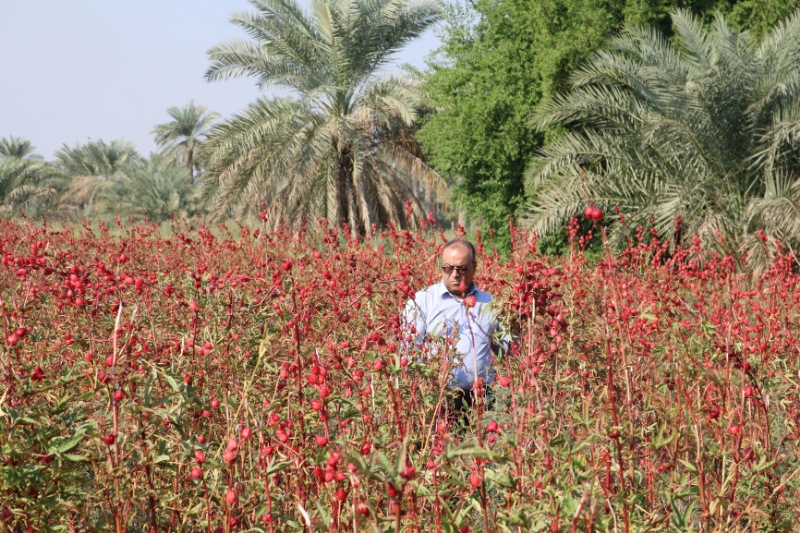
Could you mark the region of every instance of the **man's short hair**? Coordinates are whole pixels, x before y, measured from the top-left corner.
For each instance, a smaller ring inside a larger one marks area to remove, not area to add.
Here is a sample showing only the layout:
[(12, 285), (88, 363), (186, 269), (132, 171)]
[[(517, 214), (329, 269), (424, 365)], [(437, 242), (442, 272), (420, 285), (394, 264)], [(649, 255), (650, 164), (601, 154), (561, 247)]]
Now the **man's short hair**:
[(449, 241), (444, 245), (441, 251), (442, 255), (448, 248), (459, 245), (466, 247), (470, 251), (472, 259), (472, 263), (475, 263), (477, 260), (476, 251), (474, 245), (470, 242), (466, 240), (461, 238), (457, 238)]

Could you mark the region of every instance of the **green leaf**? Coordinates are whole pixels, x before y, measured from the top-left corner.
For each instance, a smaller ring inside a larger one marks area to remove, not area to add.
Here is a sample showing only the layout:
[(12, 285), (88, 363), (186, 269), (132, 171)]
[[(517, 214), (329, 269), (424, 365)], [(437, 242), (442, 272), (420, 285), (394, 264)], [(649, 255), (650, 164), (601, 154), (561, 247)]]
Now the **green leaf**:
[(766, 456), (763, 456), (757, 465), (753, 467), (753, 472), (758, 473), (773, 466), (777, 461), (774, 459), (767, 461)]
[(677, 461), (684, 465), (685, 468), (691, 472), (691, 473), (696, 474), (698, 473), (696, 466), (689, 462), (685, 460), (680, 459)]
[(81, 442), (85, 440), (85, 434), (81, 433), (61, 443), (56, 449), (57, 453), (64, 453), (69, 451), (73, 449), (78, 446)]
[(668, 445), (678, 437), (678, 431), (672, 433), (665, 439), (663, 435), (667, 425), (663, 422), (659, 429), (653, 444), (655, 450), (659, 450), (661, 448)]
[(181, 393), (181, 389), (178, 383), (173, 376), (166, 372), (164, 372), (164, 376), (168, 383), (171, 388), (177, 393)]
[(272, 465), (268, 468), (267, 473), (269, 475), (286, 470), (292, 466), (292, 463), (288, 461), (282, 461)]

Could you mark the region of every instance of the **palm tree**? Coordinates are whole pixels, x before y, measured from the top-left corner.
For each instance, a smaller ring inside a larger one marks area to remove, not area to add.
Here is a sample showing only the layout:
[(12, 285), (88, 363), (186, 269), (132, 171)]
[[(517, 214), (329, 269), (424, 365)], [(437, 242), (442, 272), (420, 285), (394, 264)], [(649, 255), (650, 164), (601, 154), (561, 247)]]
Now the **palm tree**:
[(133, 169), (129, 174), (112, 182), (110, 187), (103, 189), (98, 196), (98, 205), (103, 206), (108, 210), (112, 207), (117, 215), (132, 216), (139, 219), (146, 218), (152, 221), (161, 222), (176, 214), (181, 215), (192, 216), (200, 212), (199, 206), (200, 202), (198, 191), (187, 180), (183, 179), (184, 170), (181, 164), (163, 154), (154, 154), (147, 161)]
[(174, 119), (170, 122), (155, 126), (152, 132), (155, 136), (156, 143), (164, 153), (181, 161), (188, 172), (189, 183), (193, 185), (196, 166), (196, 156), (197, 152), (204, 142), (212, 125), (221, 115), (213, 112), (208, 112), (205, 106), (195, 106), (193, 100), (187, 105), (181, 108), (177, 107), (168, 108), (167, 113)]
[(35, 153), (35, 149), (30, 140), (18, 137), (10, 136), (8, 137), (0, 138), (0, 158), (8, 158), (15, 157), (21, 159), (25, 158), (36, 159), (42, 159), (42, 157)]
[[(552, 232), (591, 202), (606, 208), (618, 205), (626, 216), (628, 229), (653, 222), (660, 235), (672, 238), (676, 217), (681, 217), (683, 238), (697, 236), (710, 246), (719, 243), (725, 253), (756, 252), (765, 240), (753, 238), (769, 219), (773, 225), (793, 218), (793, 225), (783, 225), (795, 240), (800, 238), (800, 212), (796, 211), (800, 127), (800, 13), (777, 26), (759, 45), (748, 33), (732, 30), (720, 17), (707, 29), (686, 11), (676, 11), (672, 17), (676, 38), (674, 44), (650, 28), (630, 28), (573, 76), (571, 93), (554, 98), (536, 117), (539, 127), (566, 127), (567, 131), (545, 146), (530, 169), (529, 182), (536, 199), (527, 211), (526, 224), (543, 233)], [(624, 227), (613, 224), (614, 243), (625, 242)], [(776, 217), (777, 208), (785, 214)]]
[(204, 191), (216, 212), (244, 212), (257, 208), (259, 200), (269, 204), (270, 224), (299, 225), (307, 217), (322, 217), (338, 224), (345, 222), (360, 233), (368, 232), (373, 224), (406, 225), (405, 211), (408, 199), (412, 221), (423, 213), (408, 181), (418, 179), (440, 184), (439, 176), (426, 166), (411, 136), (415, 121), (426, 108), (414, 82), (404, 77), (376, 78), (377, 73), (389, 63), (395, 53), (441, 18), (439, 5), (427, 1), (411, 5), (405, 0), (312, 0), (310, 15), (302, 11), (294, 0), (250, 0), (258, 12), (234, 14), (232, 22), (245, 29), (255, 41), (237, 41), (216, 46), (208, 52), (213, 62), (206, 75), (208, 81), (243, 75), (255, 77), (261, 87), (276, 86), (291, 90), (297, 98), (261, 99), (214, 129), (207, 146), (209, 159)]
[(9, 217), (24, 211), (33, 216), (47, 212), (55, 203), (65, 188), (66, 182), (65, 175), (51, 164), (40, 159), (32, 158), (22, 158), (14, 156), (0, 158), (0, 216)]
[(71, 184), (68, 192), (65, 196), (66, 203), (89, 214), (93, 214), (97, 195), (103, 189), (112, 186), (112, 181), (122, 179), (143, 162), (142, 157), (137, 152), (134, 144), (123, 140), (115, 140), (109, 143), (99, 140), (72, 147), (65, 145), (55, 153), (56, 164), (71, 177)]

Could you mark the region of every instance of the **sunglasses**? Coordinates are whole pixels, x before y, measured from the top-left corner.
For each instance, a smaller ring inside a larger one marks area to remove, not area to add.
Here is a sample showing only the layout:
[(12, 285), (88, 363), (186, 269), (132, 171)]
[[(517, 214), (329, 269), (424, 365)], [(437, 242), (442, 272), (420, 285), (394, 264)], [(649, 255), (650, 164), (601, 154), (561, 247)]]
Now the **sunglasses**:
[(449, 265), (441, 266), (443, 272), (448, 275), (452, 274), (453, 271), (463, 274), (468, 272), (471, 268), (471, 266), (459, 266), (457, 267)]

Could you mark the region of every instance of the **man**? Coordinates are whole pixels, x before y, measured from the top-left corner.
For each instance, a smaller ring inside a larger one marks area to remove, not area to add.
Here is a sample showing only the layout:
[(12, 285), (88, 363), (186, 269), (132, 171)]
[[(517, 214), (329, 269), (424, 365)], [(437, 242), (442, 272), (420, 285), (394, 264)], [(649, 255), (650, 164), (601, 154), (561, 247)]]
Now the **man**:
[(509, 339), (499, 329), (499, 324), (492, 307), (492, 296), (478, 289), (473, 282), (477, 262), (474, 246), (466, 240), (456, 239), (444, 244), (441, 257), (442, 280), (417, 294), (405, 305), (404, 318), (407, 330), (413, 335), (416, 347), (424, 347), (426, 336), (445, 341), (426, 346), (437, 355), (436, 348), (453, 343), (454, 349), (447, 352), (452, 366), (448, 387), (454, 392), (453, 410), (457, 413), (473, 405), (477, 391), (472, 390), (478, 384), (484, 387), (494, 380), (493, 353), (498, 347), (507, 348)]

